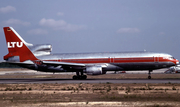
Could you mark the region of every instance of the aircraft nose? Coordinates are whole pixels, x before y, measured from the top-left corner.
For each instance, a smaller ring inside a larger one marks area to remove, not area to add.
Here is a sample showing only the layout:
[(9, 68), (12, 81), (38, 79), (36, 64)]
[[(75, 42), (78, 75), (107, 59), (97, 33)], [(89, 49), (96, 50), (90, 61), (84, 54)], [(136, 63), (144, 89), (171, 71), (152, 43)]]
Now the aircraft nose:
[(180, 64), (179, 63), (179, 60), (176, 59), (176, 65)]

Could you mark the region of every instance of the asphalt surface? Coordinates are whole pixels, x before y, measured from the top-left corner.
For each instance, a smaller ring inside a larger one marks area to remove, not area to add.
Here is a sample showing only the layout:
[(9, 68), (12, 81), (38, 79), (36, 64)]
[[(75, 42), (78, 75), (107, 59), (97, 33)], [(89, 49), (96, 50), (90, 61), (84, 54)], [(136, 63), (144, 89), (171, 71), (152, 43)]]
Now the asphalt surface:
[(26, 83), (26, 84), (33, 83), (59, 83), (59, 84), (62, 83), (180, 83), (180, 79), (149, 79), (151, 80), (147, 79), (91, 79), (81, 80), (65, 79), (54, 79), (45, 78), (41, 79), (0, 79), (0, 83), (3, 84), (1, 83), (7, 84), (11, 84)]
[[(21, 78), (17, 79), (7, 78), (5, 79), (0, 79), (0, 83), (3, 84), (3, 83), (6, 84), (14, 84), (23, 83), (27, 84), (32, 83), (60, 83), (58, 84), (63, 83), (180, 83), (180, 79), (152, 79), (154, 78), (150, 79), (88, 79), (88, 78), (85, 80), (75, 80), (67, 78), (68, 79), (57, 78), (59, 79), (55, 78), (29, 78), (29, 79), (27, 78), (23, 79)], [(0, 75), (16, 75), (13, 73), (23, 73), (27, 75), (42, 74), (52, 74), (52, 73), (36, 72), (38, 71), (28, 70), (22, 70), (18, 71), (2, 71), (1, 70)], [(141, 72), (133, 71), (129, 71), (126, 73), (147, 73), (147, 71), (139, 71)], [(160, 69), (162, 70), (157, 70), (152, 73), (165, 73), (163, 72), (167, 69)], [(74, 73), (61, 73), (62, 75), (65, 74), (76, 74)], [(111, 71), (110, 73), (112, 73)]]

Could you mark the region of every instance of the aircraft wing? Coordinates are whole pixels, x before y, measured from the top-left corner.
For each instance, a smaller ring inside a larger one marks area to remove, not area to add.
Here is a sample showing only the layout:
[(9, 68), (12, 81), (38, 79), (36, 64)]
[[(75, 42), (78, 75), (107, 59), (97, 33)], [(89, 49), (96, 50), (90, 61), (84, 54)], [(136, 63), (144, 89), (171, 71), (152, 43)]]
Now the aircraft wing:
[(62, 62), (48, 61), (44, 61), (41, 63), (54, 66), (60, 66), (58, 65), (65, 66), (72, 66), (81, 67), (85, 67), (87, 65), (79, 63), (74, 63)]

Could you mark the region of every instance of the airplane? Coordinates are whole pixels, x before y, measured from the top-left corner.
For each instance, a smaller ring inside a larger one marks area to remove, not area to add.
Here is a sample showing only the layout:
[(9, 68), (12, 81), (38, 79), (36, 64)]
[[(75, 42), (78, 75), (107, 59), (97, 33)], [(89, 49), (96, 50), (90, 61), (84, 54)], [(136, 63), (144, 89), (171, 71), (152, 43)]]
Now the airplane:
[(175, 65), (177, 66), (173, 66), (169, 68), (169, 69), (164, 72), (164, 73), (168, 73), (166, 74), (171, 73), (180, 73), (180, 65)]
[(141, 52), (114, 52), (92, 53), (67, 53), (55, 54), (51, 54), (52, 48), (53, 47), (49, 44), (43, 44), (35, 45), (28, 43), (11, 27), (3, 27), (4, 31), (8, 50), (8, 54), (4, 56), (4, 59), (6, 63), (13, 64), (30, 69), (45, 72), (50, 72), (54, 73), (59, 72), (76, 72), (76, 74), (71, 78), (76, 79), (87, 79), (87, 76), (83, 74), (92, 75), (99, 75), (106, 74), (107, 71), (120, 71), (143, 70), (148, 70), (149, 72), (148, 79), (151, 79), (151, 72), (154, 70), (164, 68), (168, 68), (175, 65), (179, 64), (179, 61), (172, 56), (168, 54), (164, 53), (159, 53), (143, 51)]

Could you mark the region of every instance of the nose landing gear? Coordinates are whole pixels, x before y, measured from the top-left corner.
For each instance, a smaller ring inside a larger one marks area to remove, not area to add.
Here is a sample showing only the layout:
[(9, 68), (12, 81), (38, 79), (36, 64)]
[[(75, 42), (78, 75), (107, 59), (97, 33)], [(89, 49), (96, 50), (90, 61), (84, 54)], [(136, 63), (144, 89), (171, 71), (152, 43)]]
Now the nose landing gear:
[(148, 79), (151, 79), (151, 72), (154, 70), (149, 70), (149, 71), (148, 75), (149, 73)]

